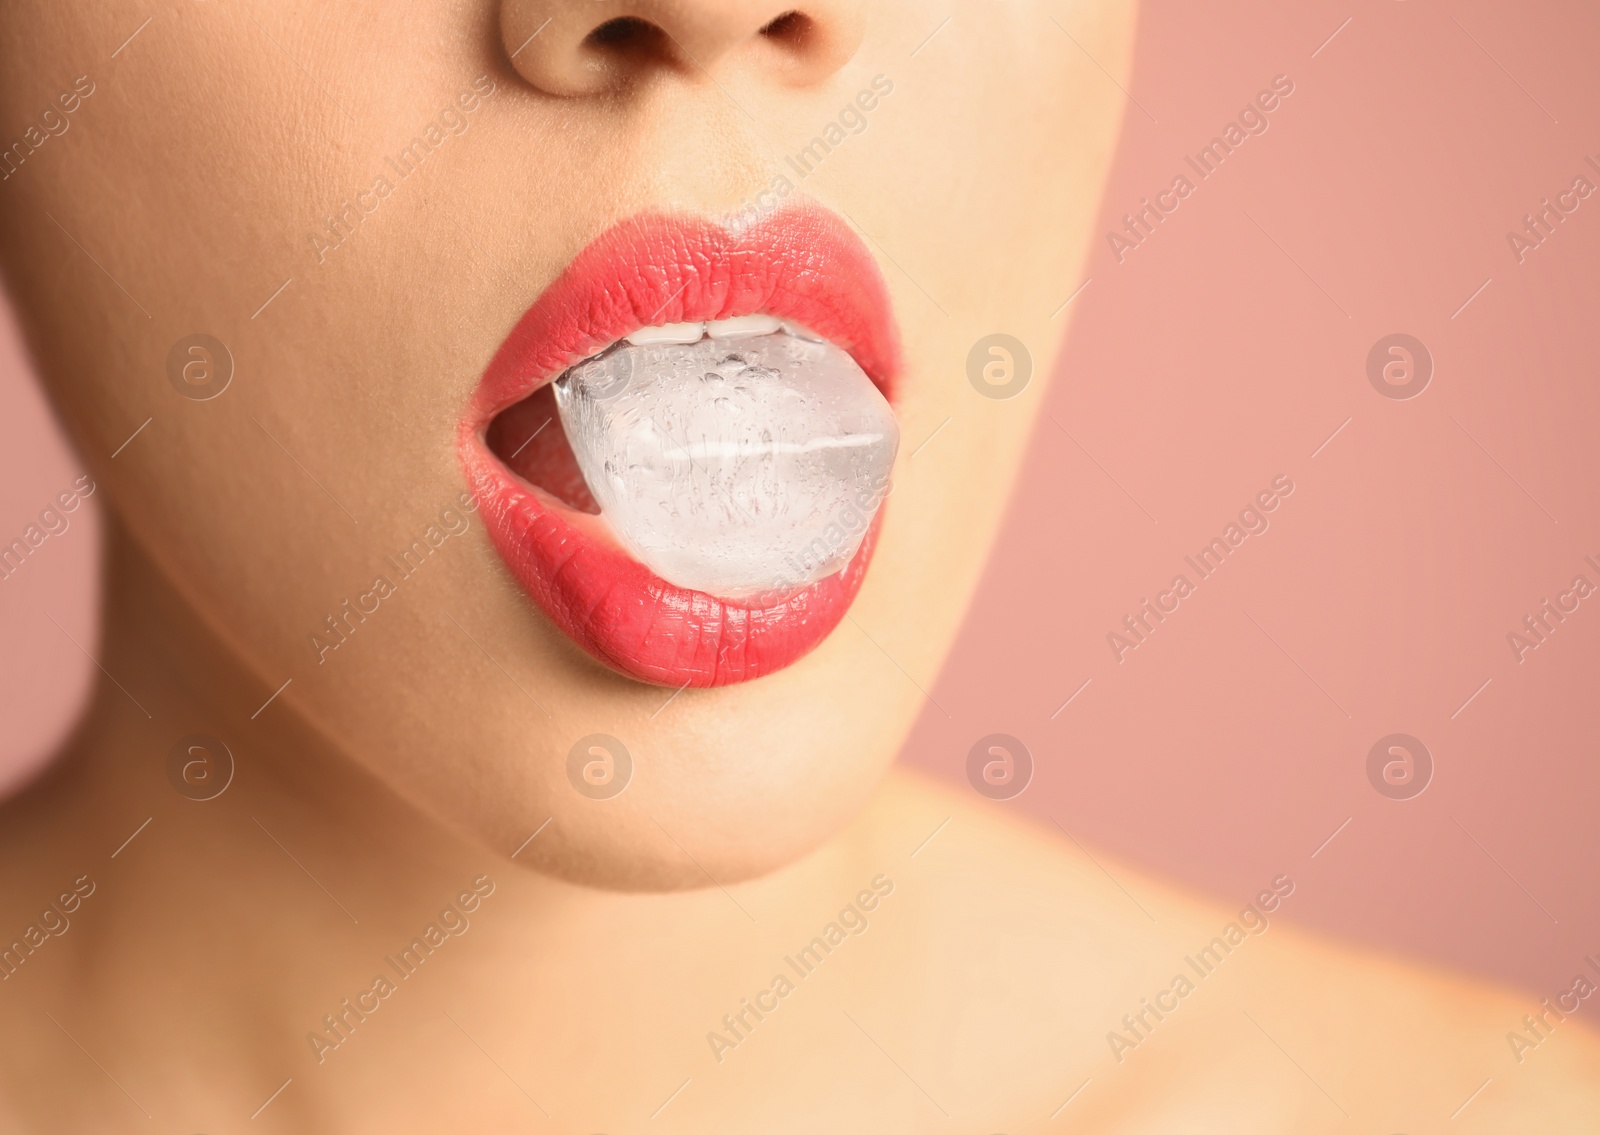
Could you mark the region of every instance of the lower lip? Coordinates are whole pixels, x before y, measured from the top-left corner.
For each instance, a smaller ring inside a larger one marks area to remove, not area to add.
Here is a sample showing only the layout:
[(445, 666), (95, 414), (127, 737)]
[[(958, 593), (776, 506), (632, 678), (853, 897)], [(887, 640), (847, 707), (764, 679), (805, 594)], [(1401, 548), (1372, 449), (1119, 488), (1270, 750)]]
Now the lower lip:
[(759, 311), (802, 324), (846, 348), (887, 395), (898, 364), (898, 350), (883, 283), (871, 256), (844, 224), (829, 213), (807, 209), (777, 215), (736, 238), (714, 223), (698, 218), (644, 217), (622, 224), (593, 242), (530, 308), (492, 361), (461, 425), (458, 451), (493, 544), (527, 594), (560, 629), (594, 658), (632, 679), (668, 686), (710, 687), (746, 681), (783, 669), (810, 651), (839, 624), (861, 585), (882, 519), (881, 507), (855, 556), (841, 571), (766, 605), (752, 606), (672, 585), (620, 549), (600, 518), (578, 512), (514, 474), (489, 450), (484, 433), (494, 416), (573, 364), (641, 325), (710, 320)]

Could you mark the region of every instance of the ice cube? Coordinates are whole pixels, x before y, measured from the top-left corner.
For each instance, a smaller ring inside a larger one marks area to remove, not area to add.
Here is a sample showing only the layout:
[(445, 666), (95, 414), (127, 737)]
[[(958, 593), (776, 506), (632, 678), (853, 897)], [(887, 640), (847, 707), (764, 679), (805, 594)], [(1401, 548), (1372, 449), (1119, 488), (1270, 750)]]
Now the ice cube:
[(695, 343), (636, 346), (624, 341), (571, 368), (554, 385), (556, 404), (573, 453), (605, 520), (629, 552), (668, 582), (730, 600), (771, 599), (833, 574), (850, 562), (886, 492), (898, 442), (898, 426), (888, 402), (846, 351), (837, 346), (780, 332), (728, 339), (708, 335)]

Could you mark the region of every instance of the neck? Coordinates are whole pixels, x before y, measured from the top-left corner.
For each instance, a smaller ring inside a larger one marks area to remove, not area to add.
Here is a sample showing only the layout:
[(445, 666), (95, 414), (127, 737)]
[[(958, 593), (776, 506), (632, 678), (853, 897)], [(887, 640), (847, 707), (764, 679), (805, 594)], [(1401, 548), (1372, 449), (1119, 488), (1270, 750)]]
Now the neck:
[[(394, 879), (426, 865), (483, 866), (488, 857), (400, 799), (280, 699), (262, 708), (276, 686), (269, 676), (256, 674), (176, 591), (152, 559), (112, 520), (108, 525), (107, 583), (100, 644), (85, 643), (103, 671), (90, 708), (61, 763), (42, 790), (71, 795), (71, 811), (107, 836), (152, 820), (137, 842), (172, 843), (207, 856), (227, 853), (263, 839), (274, 821), (294, 828), (342, 872), (371, 885), (369, 901), (379, 905), (406, 901), (413, 886), (393, 886)], [(168, 762), (174, 748), (184, 751), (188, 779)], [(132, 868), (134, 844), (117, 857), (121, 868)]]

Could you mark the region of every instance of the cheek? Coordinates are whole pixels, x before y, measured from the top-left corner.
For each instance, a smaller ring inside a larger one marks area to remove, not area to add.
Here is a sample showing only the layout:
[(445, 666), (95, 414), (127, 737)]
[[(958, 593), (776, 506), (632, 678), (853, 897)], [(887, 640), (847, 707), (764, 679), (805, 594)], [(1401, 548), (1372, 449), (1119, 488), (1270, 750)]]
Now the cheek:
[[(975, 584), (1023, 455), (1063, 337), (1080, 303), (1059, 307), (1081, 284), (1093, 225), (1124, 109), (1120, 92), (1096, 69), (1062, 68), (1057, 43), (1042, 44), (1037, 34), (1038, 12), (993, 8), (981, 23), (962, 29), (961, 49), (917, 58), (932, 65), (925, 74), (911, 74), (885, 57), (880, 69), (896, 77), (896, 88), (871, 115), (894, 126), (873, 159), (848, 168), (839, 180), (847, 211), (862, 210), (876, 217), (874, 233), (906, 269), (885, 268), (904, 336), (908, 373), (900, 401), (903, 445), (874, 572), (894, 583), (880, 595), (870, 574), (861, 601), (881, 604), (883, 624), (862, 623), (893, 638), (912, 659), (895, 658), (919, 679), (934, 672), (952, 634), (963, 600)], [(969, 373), (969, 354), (980, 340), (1001, 331), (1020, 339), (1032, 362), (1032, 378), (1015, 397), (995, 399), (978, 392), (983, 375)], [(1131, 19), (1109, 9), (1073, 33), (1124, 85), (1131, 49)], [(961, 225), (940, 224), (939, 217), (961, 215)], [(877, 145), (876, 122), (861, 141)], [(882, 208), (886, 199), (904, 203), (894, 211)], [(971, 176), (1004, 168), (1004, 176)]]

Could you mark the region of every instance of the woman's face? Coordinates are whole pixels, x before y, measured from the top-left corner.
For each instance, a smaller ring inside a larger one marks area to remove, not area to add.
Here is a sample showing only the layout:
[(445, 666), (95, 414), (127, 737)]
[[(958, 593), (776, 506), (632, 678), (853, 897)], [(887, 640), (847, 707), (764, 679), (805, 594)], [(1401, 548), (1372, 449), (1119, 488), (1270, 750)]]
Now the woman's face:
[[(931, 8), (913, 0), (798, 0), (797, 17), (783, 0), (364, 0), (63, 6), (51, 0), (12, 0), (0, 76), (1, 141), (0, 230), (7, 279), (47, 384), (120, 524), (244, 659), (266, 695), (293, 679), (262, 716), (298, 712), (393, 788), (466, 835), (508, 855), (549, 817), (552, 822), (518, 860), (604, 886), (670, 887), (747, 877), (792, 859), (838, 828), (862, 802), (924, 704), (988, 547), (1052, 363), (1120, 120), (1132, 15), (1126, 4), (981, 0)], [(517, 513), (508, 442), (537, 401), (489, 426), (510, 399), (621, 333), (613, 301), (643, 305), (666, 280), (686, 285), (634, 326), (760, 312), (784, 296), (812, 312), (889, 392), (902, 438), (874, 549), (857, 591), (774, 619), (785, 649), (674, 658), (662, 639), (760, 633), (764, 615), (675, 608), (680, 598), (584, 575), (583, 517), (552, 505), (555, 549), (529, 567), (539, 518)], [(512, 331), (554, 283), (578, 325), (555, 343), (549, 324)], [(1031, 355), (1032, 378), (1018, 394), (997, 385), (1024, 368), (978, 344), (993, 334), (1013, 335)], [(656, 645), (624, 649), (605, 603), (655, 604), (635, 632)]]

